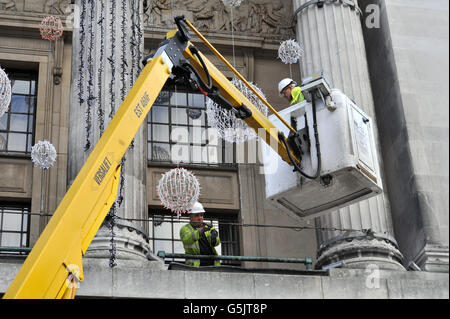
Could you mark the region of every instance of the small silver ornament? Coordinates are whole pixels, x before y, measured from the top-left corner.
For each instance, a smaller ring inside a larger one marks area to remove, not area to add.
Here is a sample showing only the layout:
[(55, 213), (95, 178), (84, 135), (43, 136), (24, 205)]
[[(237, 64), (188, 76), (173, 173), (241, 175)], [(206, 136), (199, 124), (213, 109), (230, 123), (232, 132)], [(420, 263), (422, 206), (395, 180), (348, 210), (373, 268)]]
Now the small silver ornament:
[(57, 153), (55, 148), (49, 141), (43, 140), (45, 141), (40, 141), (33, 146), (31, 152), (31, 158), (34, 164), (39, 167), (45, 170), (53, 166), (54, 162), (56, 161)]
[(11, 100), (11, 83), (7, 75), (1, 67), (0, 68), (0, 117), (4, 115), (4, 113), (8, 110)]
[(298, 62), (301, 58), (303, 55), (303, 51), (304, 53), (302, 46), (296, 41), (292, 39), (288, 39), (290, 40), (282, 41), (278, 51), (278, 57), (283, 63), (288, 64), (294, 64)]

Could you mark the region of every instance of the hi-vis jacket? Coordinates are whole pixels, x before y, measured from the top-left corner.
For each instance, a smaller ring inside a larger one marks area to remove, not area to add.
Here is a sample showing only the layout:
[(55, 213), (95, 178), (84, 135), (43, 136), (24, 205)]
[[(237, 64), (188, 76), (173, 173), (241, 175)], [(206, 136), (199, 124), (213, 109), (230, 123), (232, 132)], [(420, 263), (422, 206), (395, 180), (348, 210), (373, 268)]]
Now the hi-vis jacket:
[[(180, 237), (183, 243), (186, 254), (193, 255), (201, 255), (199, 241), (200, 237), (200, 233), (190, 223), (183, 226), (180, 230)], [(214, 247), (217, 247), (220, 243), (220, 239), (218, 235), (215, 240), (216, 241), (212, 243), (211, 232), (215, 228), (213, 227), (204, 232), (204, 233), (211, 248), (215, 255), (219, 255)], [(191, 266), (200, 267), (200, 259), (186, 259), (186, 264)], [(214, 266), (220, 266), (219, 260), (214, 260)]]
[(291, 102), (292, 105), (295, 104), (303, 102), (305, 99), (300, 87), (296, 86), (291, 92), (292, 99)]

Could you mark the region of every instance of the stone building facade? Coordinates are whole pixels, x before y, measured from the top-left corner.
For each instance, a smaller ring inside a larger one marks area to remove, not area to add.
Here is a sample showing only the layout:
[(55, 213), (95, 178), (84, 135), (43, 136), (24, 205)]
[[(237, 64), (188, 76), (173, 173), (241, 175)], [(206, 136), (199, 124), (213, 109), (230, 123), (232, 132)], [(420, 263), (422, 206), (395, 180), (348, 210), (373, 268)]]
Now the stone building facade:
[[(141, 59), (153, 52), (168, 31), (174, 28), (173, 17), (183, 13), (235, 67), (244, 77), (258, 86), (277, 111), (287, 107), (286, 101), (279, 97), (276, 86), (282, 78), (291, 77), (298, 81), (318, 71), (323, 71), (331, 83), (364, 107), (376, 121), (385, 192), (381, 196), (314, 220), (297, 220), (271, 206), (265, 199), (264, 177), (260, 172), (260, 164), (253, 161), (256, 152), (254, 144), (235, 145), (207, 138), (200, 146), (188, 142), (189, 156), (181, 165), (193, 171), (199, 179), (202, 189), (200, 200), (207, 210), (206, 219), (219, 227), (222, 241), (221, 254), (246, 256), (312, 258), (317, 270), (338, 261), (344, 261), (344, 269), (355, 268), (347, 273), (334, 269), (330, 278), (298, 277), (299, 285), (309, 284), (315, 293), (308, 297), (319, 298), (339, 294), (337, 280), (351, 286), (352, 278), (359, 282), (356, 295), (341, 295), (349, 297), (416, 297), (425, 294), (439, 298), (448, 290), (448, 168), (434, 169), (438, 162), (448, 163), (448, 79), (433, 80), (441, 97), (429, 101), (410, 92), (421, 89), (421, 83), (408, 77), (422, 75), (429, 62), (420, 59), (421, 50), (433, 43), (441, 43), (437, 50), (425, 51), (440, 61), (448, 54), (448, 33), (432, 22), (415, 38), (395, 18), (418, 13), (419, 8), (432, 14), (444, 8), (440, 23), (448, 23), (448, 2), (435, 0), (426, 6), (421, 0), (409, 5), (397, 0), (369, 1), (355, 8), (353, 1), (318, 4), (300, 0), (244, 0), (239, 8), (229, 9), (219, 0), (92, 1), (76, 0), (0, 0), (0, 65), (7, 70), (15, 82), (13, 103), (18, 103), (0, 123), (0, 138), (4, 139), (0, 153), (0, 208), (4, 222), (10, 217), (11, 226), (0, 228), (0, 246), (32, 247), (142, 68)], [(196, 122), (185, 113), (188, 106), (204, 108), (205, 99), (182, 88), (166, 86), (126, 155), (115, 225), (105, 223), (94, 240), (85, 259), (86, 273), (96, 278), (79, 291), (81, 296), (146, 297), (170, 297), (170, 293), (150, 292), (143, 287), (134, 292), (125, 288), (119, 293), (118, 282), (98, 286), (107, 275), (120, 274), (130, 282), (139, 282), (143, 276), (154, 284), (159, 277), (168, 282), (180, 280), (187, 285), (197, 275), (166, 270), (166, 265), (155, 256), (158, 251), (183, 252), (178, 236), (180, 221), (163, 209), (155, 189), (161, 173), (178, 166), (169, 159), (173, 146), (171, 135), (176, 127), (183, 127), (193, 135), (207, 132), (208, 122), (204, 115)], [(30, 157), (31, 145), (43, 139), (51, 141), (59, 153), (55, 166), (46, 172), (34, 167)], [(303, 44), (305, 53), (300, 65), (285, 66), (276, 56), (280, 41), (295, 38)], [(54, 43), (42, 40), (39, 33), (40, 20), (49, 14), (61, 16), (65, 27), (63, 37)], [(210, 274), (218, 282), (258, 282), (261, 288), (244, 292), (250, 297), (264, 297), (267, 283), (283, 291), (273, 278)], [(232, 264), (243, 268), (304, 271), (304, 264), (242, 262)], [(364, 271), (373, 264), (382, 269), (383, 286), (374, 293), (364, 286)], [(421, 48), (413, 48), (419, 65), (405, 58), (405, 41), (409, 37), (419, 41)], [(373, 229), (375, 236), (327, 231), (319, 227)], [(234, 75), (194, 37), (194, 42), (228, 78)], [(367, 28), (372, 3), (379, 9), (381, 28)], [(436, 106), (433, 114), (439, 118), (419, 124), (418, 118), (431, 103)], [(233, 224), (309, 226), (304, 230), (269, 227), (237, 227)], [(285, 281), (284, 274), (278, 278), (287, 285), (286, 297), (307, 296)], [(412, 261), (425, 271), (445, 273), (408, 276)], [(0, 258), (20, 264), (24, 256), (0, 253)], [(406, 281), (414, 289), (426, 288), (416, 295), (408, 294)], [(0, 266), (0, 273), (16, 270), (18, 266)], [(399, 123), (388, 116), (391, 104)], [(441, 38), (427, 37), (436, 30), (444, 34)], [(114, 257), (118, 267), (109, 269), (108, 263)], [(398, 86), (387, 88), (384, 76)], [(434, 293), (432, 287), (437, 281), (442, 289)], [(421, 151), (440, 159), (432, 162)], [(228, 297), (236, 290), (228, 283)], [(199, 159), (194, 153), (199, 150), (206, 156)], [(5, 277), (0, 294), (11, 278)], [(440, 42), (447, 34), (447, 47)], [(439, 139), (430, 142), (433, 131)], [(404, 105), (416, 105), (410, 112)], [(324, 291), (324, 279), (330, 293)]]

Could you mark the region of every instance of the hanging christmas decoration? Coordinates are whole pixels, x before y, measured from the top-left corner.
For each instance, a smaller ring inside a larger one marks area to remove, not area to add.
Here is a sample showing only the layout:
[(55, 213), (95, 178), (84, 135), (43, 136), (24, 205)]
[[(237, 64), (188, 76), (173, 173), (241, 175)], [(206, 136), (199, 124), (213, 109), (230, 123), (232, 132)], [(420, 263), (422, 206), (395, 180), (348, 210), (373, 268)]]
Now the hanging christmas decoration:
[(47, 40), (54, 42), (58, 40), (62, 35), (64, 30), (62, 22), (60, 18), (52, 15), (44, 18), (41, 22), (40, 28), (40, 32), (42, 39)]
[(34, 164), (42, 169), (46, 170), (53, 166), (53, 165), (56, 160), (57, 155), (55, 147), (48, 141), (44, 140), (45, 141), (40, 141), (33, 146), (31, 152), (31, 158)]
[(193, 173), (183, 168), (175, 168), (162, 175), (157, 187), (157, 191), (161, 201), (165, 208), (169, 209), (174, 213), (178, 215), (185, 213), (190, 210), (199, 197), (200, 193), (200, 186), (197, 179)]
[(243, 0), (222, 0), (223, 4), (228, 7), (237, 7), (241, 4)]
[[(206, 112), (209, 125), (217, 130), (220, 137), (224, 140), (231, 143), (242, 143), (248, 140), (252, 140), (256, 138), (257, 134), (254, 129), (250, 127), (241, 119), (237, 118), (232, 110), (227, 110), (217, 104), (208, 98), (205, 106), (207, 107)], [(257, 95), (252, 92), (241, 80), (235, 78), (231, 81), (236, 87), (254, 106), (266, 116), (268, 115), (268, 110), (266, 105), (259, 99)], [(254, 84), (250, 82), (254, 89), (265, 99), (265, 96), (259, 88)]]
[(115, 240), (116, 234), (114, 228), (116, 224), (117, 214), (116, 216), (117, 205), (115, 201), (112, 206), (107, 216), (106, 221), (107, 219), (107, 224), (106, 224), (109, 229), (111, 234), (110, 243), (110, 247), (109, 251), (110, 255), (109, 266), (111, 268), (113, 268), (117, 266), (117, 255), (116, 242), (116, 238)]
[(283, 63), (288, 64), (294, 64), (298, 62), (301, 58), (303, 54), (303, 49), (301, 45), (296, 41), (292, 39), (290, 39), (285, 41), (281, 42), (281, 44), (278, 51), (278, 57)]
[(9, 79), (7, 75), (1, 67), (0, 68), (0, 117), (3, 116), (6, 111), (7, 111), (10, 104), (11, 98), (11, 84)]

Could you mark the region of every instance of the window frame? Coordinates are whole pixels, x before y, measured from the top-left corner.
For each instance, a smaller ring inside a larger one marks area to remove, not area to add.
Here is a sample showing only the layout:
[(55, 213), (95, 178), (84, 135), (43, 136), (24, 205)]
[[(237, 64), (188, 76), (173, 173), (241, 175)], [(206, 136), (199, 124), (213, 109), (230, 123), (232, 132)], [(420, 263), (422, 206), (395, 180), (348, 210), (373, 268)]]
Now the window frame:
[[(155, 242), (158, 241), (171, 242), (171, 251), (166, 251), (166, 253), (171, 253), (171, 252), (184, 254), (184, 248), (180, 251), (176, 251), (175, 242), (179, 242), (183, 245), (178, 232), (176, 234), (174, 224), (181, 224), (179, 228), (189, 223), (189, 218), (187, 214), (184, 214), (180, 219), (175, 215), (163, 209), (149, 209), (148, 225), (149, 235), (148, 233), (150, 248), (156, 254), (159, 252), (154, 250), (156, 246)], [(229, 255), (240, 256), (240, 239), (238, 227), (230, 224), (237, 223), (238, 218), (238, 214), (234, 213), (214, 212), (208, 212), (204, 218), (204, 222), (210, 224), (218, 225), (219, 236), (221, 243), (221, 250), (220, 255)], [(160, 222), (163, 215), (162, 223), (170, 223), (171, 237), (169, 238), (156, 238), (154, 228), (157, 227), (154, 222), (156, 218)], [(241, 261), (221, 261), (222, 264), (237, 266), (241, 265)], [(184, 259), (165, 258), (165, 263), (176, 262), (184, 263)]]
[[(39, 72), (32, 69), (25, 70), (5, 67), (5, 71), (10, 78), (12, 83), (12, 79), (17, 80), (25, 80), (30, 82), (28, 94), (20, 93), (12, 93), (11, 101), (7, 112), (2, 117), (2, 118), (6, 117), (6, 129), (0, 129), (0, 134), (5, 135), (6, 136), (5, 143), (5, 150), (0, 150), (0, 157), (17, 157), (22, 158), (24, 157), (29, 158), (31, 155), (31, 148), (34, 144), (36, 131), (36, 123), (38, 92), (38, 86)], [(8, 150), (9, 136), (11, 134), (21, 134), (26, 136), (25, 143), (25, 151), (14, 151)], [(34, 100), (33, 105), (29, 104), (27, 112), (12, 112), (12, 105), (15, 97), (19, 96), (27, 99)], [(27, 115), (27, 127), (26, 131), (11, 131), (11, 117), (14, 115)], [(35, 81), (34, 90), (34, 94), (32, 91), (32, 82)], [(32, 127), (30, 127), (30, 118), (32, 118)]]
[[(12, 203), (6, 202), (2, 202), (0, 205), (0, 246), (4, 247), (21, 248), (28, 248), (30, 244), (30, 234), (31, 212), (31, 208), (29, 204)], [(21, 216), (20, 226), (20, 230), (4, 230), (5, 214), (13, 214)], [(20, 246), (5, 246), (3, 243), (3, 236), (5, 233), (10, 234), (20, 234)], [(0, 256), (11, 255), (17, 256), (28, 254), (24, 252), (4, 252), (0, 251)], [(14, 210), (18, 212), (16, 213), (9, 212), (5, 213), (5, 210)], [(26, 226), (24, 226), (24, 222), (26, 219)]]
[[(169, 158), (173, 145), (185, 146), (189, 146), (189, 162), (181, 162), (182, 167), (199, 168), (206, 168), (230, 170), (237, 171), (236, 156), (236, 148), (234, 144), (228, 143), (229, 145), (217, 135), (218, 145), (207, 146), (209, 141), (202, 141), (200, 145), (191, 140), (194, 128), (199, 128), (203, 133), (210, 128), (206, 113), (206, 102), (205, 98), (202, 94), (189, 91), (187, 88), (170, 86), (166, 85), (161, 92), (164, 93), (171, 92), (168, 101), (159, 103), (157, 98), (147, 117), (147, 144), (148, 150), (147, 154), (148, 166), (172, 166), (178, 164), (170, 160), (158, 160), (153, 157), (154, 146), (164, 145), (169, 147)], [(180, 124), (174, 121), (173, 114), (174, 110), (186, 111), (190, 109), (201, 109), (203, 113), (204, 121), (200, 126), (194, 126), (193, 120), (186, 115), (187, 124)], [(209, 155), (207, 151), (208, 162), (192, 162), (192, 151), (195, 147), (201, 147), (202, 151), (206, 147), (216, 147), (218, 154), (217, 163), (210, 162)], [(172, 141), (171, 136), (174, 128), (187, 128), (189, 135), (189, 139), (188, 143), (183, 143)], [(153, 132), (153, 125), (165, 126), (168, 127), (168, 141), (159, 141), (155, 139)], [(167, 107), (168, 121), (164, 122), (154, 121), (153, 113), (155, 110), (153, 107)], [(203, 106), (189, 106), (189, 99), (190, 95), (202, 96), (205, 103)], [(179, 94), (184, 94), (186, 99), (186, 105), (173, 105), (171, 101), (174, 93)], [(226, 163), (227, 157), (232, 157), (232, 163)], [(232, 152), (231, 156), (228, 152)]]

